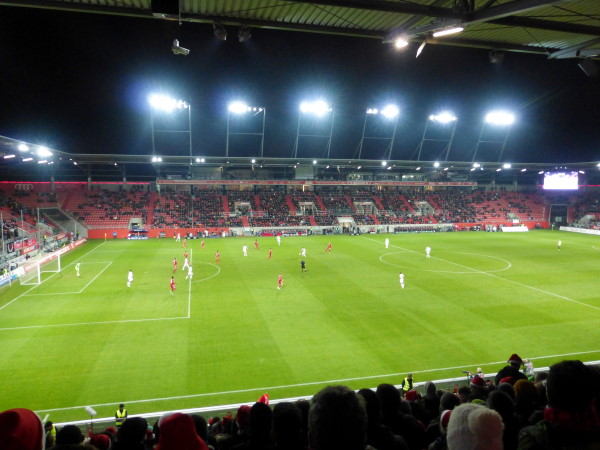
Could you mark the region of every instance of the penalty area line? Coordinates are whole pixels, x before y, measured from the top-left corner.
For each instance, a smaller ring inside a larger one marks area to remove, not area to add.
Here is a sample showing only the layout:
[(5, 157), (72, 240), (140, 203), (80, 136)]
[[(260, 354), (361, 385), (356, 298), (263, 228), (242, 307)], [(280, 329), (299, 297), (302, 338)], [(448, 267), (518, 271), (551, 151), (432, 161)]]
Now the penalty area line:
[(48, 328), (62, 327), (75, 326), (96, 325), (109, 324), (132, 323), (141, 322), (148, 322), (169, 320), (173, 320), (190, 319), (186, 316), (182, 316), (180, 317), (152, 318), (140, 319), (131, 319), (112, 321), (95, 321), (91, 322), (71, 323), (37, 325), (17, 327), (12, 327), (0, 328), (0, 331), (17, 330), (31, 329)]

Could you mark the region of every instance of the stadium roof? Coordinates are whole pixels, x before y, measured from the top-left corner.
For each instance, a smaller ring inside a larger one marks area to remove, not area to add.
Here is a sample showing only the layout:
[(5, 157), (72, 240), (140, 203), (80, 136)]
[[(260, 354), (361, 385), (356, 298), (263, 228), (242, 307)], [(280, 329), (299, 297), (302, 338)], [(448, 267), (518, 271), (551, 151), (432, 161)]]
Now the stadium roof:
[[(221, 2), (210, 0), (179, 0), (156, 0), (3, 0), (1, 5), (127, 16), (131, 17), (228, 25), (364, 37), (390, 42), (401, 35), (415, 43), (438, 44), (540, 54), (553, 58), (597, 58), (600, 53), (600, 2), (596, 0), (320, 0), (302, 1), (280, 0), (240, 0)], [(441, 38), (433, 38), (433, 33), (453, 26), (465, 27), (463, 32)]]

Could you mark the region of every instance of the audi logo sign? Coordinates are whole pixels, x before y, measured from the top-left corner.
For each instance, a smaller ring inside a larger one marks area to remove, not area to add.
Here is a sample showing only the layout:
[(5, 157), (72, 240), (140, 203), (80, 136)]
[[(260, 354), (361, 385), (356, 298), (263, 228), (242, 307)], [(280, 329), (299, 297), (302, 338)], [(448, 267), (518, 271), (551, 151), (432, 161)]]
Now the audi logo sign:
[(33, 186), (32, 184), (18, 183), (14, 186), (16, 191), (31, 191), (33, 190)]

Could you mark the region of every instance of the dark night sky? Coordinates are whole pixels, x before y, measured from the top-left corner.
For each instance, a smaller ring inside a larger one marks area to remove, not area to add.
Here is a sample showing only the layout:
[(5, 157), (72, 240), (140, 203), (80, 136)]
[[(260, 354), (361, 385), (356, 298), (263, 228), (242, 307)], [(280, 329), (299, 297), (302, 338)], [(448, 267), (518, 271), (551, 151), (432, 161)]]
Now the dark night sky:
[[(227, 42), (216, 40), (209, 25), (170, 22), (26, 8), (0, 7), (0, 134), (72, 153), (108, 153), (151, 154), (150, 112), (145, 98), (150, 92), (159, 91), (192, 101), (193, 155), (224, 155), (226, 133), (226, 104), (237, 97), (267, 108), (265, 156), (291, 156), (298, 120), (298, 102), (318, 94), (329, 101), (336, 110), (331, 157), (352, 157), (360, 139), (366, 107), (394, 101), (402, 108), (392, 159), (412, 159), (428, 115), (444, 107), (452, 108), (459, 118), (450, 160), (470, 160), (481, 129), (482, 118), (486, 111), (499, 106), (515, 110), (519, 120), (510, 133), (504, 159), (516, 162), (573, 162), (597, 160), (600, 141), (600, 80), (586, 77), (574, 60), (553, 61), (539, 56), (509, 53), (502, 64), (490, 64), (487, 50), (428, 45), (421, 56), (415, 60), (416, 45), (401, 53), (377, 40), (255, 29), (251, 40), (240, 44), (232, 26)], [(192, 53), (186, 57), (173, 55), (169, 48), (174, 37)], [(496, 160), (499, 146), (493, 146), (477, 160)], [(367, 147), (364, 156), (378, 158), (381, 151)], [(243, 155), (241, 146), (232, 149), (232, 156)], [(422, 159), (436, 159), (436, 155), (424, 154)]]

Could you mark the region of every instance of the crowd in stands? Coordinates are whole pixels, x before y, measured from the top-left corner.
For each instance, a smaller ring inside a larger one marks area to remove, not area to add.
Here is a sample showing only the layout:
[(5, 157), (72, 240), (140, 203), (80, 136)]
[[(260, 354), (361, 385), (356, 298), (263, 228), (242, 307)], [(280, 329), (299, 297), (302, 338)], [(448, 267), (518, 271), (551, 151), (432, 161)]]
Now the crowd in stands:
[(262, 395), (255, 404), (240, 406), (235, 414), (206, 418), (197, 414), (170, 413), (150, 424), (142, 417), (130, 417), (98, 433), (88, 432), (86, 437), (77, 426), (67, 425), (58, 430), (50, 423), (43, 424), (36, 414), (26, 409), (13, 409), (0, 413), (0, 448), (4, 450), (74, 450), (78, 449), (101, 450), (372, 450), (567, 450), (600, 448), (600, 369), (577, 360), (562, 361), (550, 367), (548, 372), (533, 372), (533, 364), (514, 353), (494, 379), (487, 379), (480, 369), (470, 375), (468, 384), (451, 392), (438, 389), (433, 382), (426, 382), (421, 392), (415, 389), (411, 373), (398, 388), (390, 384), (380, 384), (375, 390), (364, 388), (356, 392), (343, 385), (328, 386), (317, 392), (311, 400), (283, 401), (269, 407), (269, 394)]

